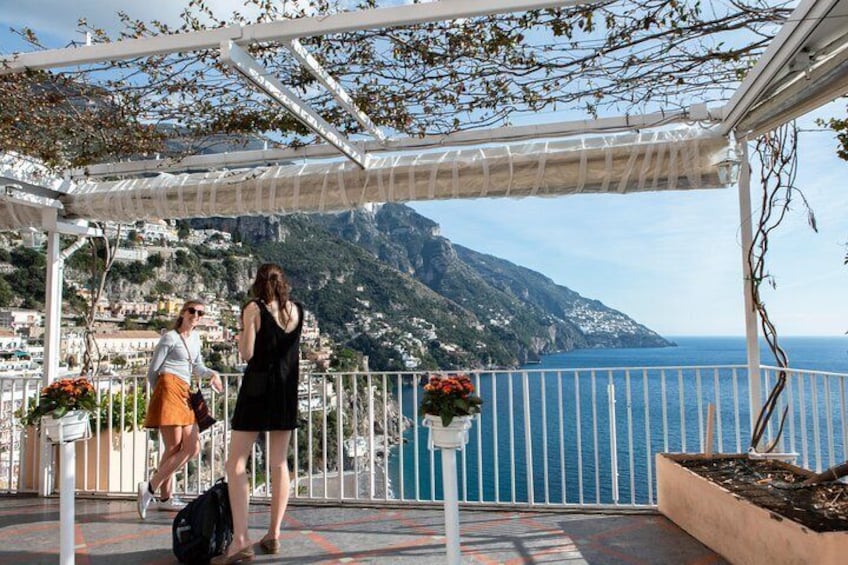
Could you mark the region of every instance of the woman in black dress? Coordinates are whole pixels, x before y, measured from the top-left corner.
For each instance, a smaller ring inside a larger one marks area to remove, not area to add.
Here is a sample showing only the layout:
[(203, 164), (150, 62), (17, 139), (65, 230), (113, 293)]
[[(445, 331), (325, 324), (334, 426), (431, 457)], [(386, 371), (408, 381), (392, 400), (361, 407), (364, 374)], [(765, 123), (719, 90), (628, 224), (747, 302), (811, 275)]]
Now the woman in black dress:
[(245, 306), (242, 313), (242, 331), (239, 337), (239, 352), (247, 364), (232, 420), (229, 454), (226, 464), (234, 532), (228, 552), (211, 560), (213, 565), (224, 565), (252, 559), (254, 555), (248, 532), (249, 487), (246, 472), (247, 460), (259, 432), (270, 431), (267, 457), (271, 473), (272, 493), (271, 515), (268, 531), (259, 544), (265, 553), (279, 553), (279, 533), (288, 500), (290, 483), (287, 455), (291, 434), (297, 426), (299, 361), (299, 347), (303, 316), (303, 306), (288, 299), (288, 284), (282, 269), (274, 264), (262, 264), (251, 289), (254, 299)]

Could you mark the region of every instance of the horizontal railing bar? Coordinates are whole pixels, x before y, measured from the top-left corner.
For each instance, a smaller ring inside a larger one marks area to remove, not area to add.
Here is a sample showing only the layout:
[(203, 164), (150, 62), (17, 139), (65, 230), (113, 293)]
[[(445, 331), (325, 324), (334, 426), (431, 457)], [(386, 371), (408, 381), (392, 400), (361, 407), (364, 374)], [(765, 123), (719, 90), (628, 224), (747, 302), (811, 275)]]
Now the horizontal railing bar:
[[(671, 366), (635, 367), (467, 370), (484, 402), (483, 413), (475, 418), (468, 445), (457, 461), (461, 506), (478, 509), (516, 509), (652, 511), (657, 501), (653, 456), (657, 451), (698, 450), (703, 446), (705, 406), (715, 405), (717, 444), (737, 449), (750, 434), (747, 397), (738, 391), (747, 388), (748, 371), (745, 365)], [(299, 402), (304, 423), (292, 441), (292, 504), (341, 505), (431, 506), (441, 504), (440, 455), (427, 449), (429, 431), (421, 426), (418, 410), (424, 380), (431, 374), (453, 374), (458, 371), (379, 371), (302, 374)], [(789, 408), (783, 444), (800, 453), (803, 467), (818, 469), (846, 459), (846, 374), (789, 368), (787, 390), (780, 404)], [(159, 460), (158, 434), (145, 431), (129, 440), (104, 424), (95, 426), (95, 443), (85, 446), (80, 496), (133, 497), (135, 482), (150, 473)], [(12, 413), (42, 388), (40, 376), (0, 377), (0, 463), (0, 492), (37, 492), (32, 440)], [(203, 436), (201, 455), (178, 473), (176, 495), (194, 497), (222, 474), (228, 448), (228, 422), (242, 375), (225, 373), (225, 393), (208, 392), (213, 414), (221, 422)], [(131, 426), (148, 391), (144, 375), (93, 377), (104, 408), (99, 419)], [(269, 502), (268, 469), (262, 443), (257, 443), (251, 473), (254, 501)], [(779, 368), (762, 366), (762, 382), (773, 382)], [(127, 451), (106, 451), (109, 445), (122, 443)], [(621, 446), (620, 458), (609, 454), (610, 446)], [(598, 386), (615, 390), (615, 397), (607, 396)], [(599, 403), (616, 402), (616, 412)], [(117, 482), (110, 476), (109, 467), (119, 475)]]

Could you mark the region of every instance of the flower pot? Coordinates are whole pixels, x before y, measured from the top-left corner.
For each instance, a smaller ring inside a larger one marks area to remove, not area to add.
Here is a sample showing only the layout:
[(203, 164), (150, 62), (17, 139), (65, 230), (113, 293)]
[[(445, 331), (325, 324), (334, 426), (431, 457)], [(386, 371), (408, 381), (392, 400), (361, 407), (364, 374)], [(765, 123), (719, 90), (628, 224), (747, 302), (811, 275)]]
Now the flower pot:
[(449, 426), (443, 426), (441, 417), (436, 415), (425, 414), (423, 420), (423, 426), (429, 428), (429, 446), (431, 450), (435, 447), (442, 448), (463, 448), (468, 441), (468, 431), (471, 427), (473, 416), (458, 416), (454, 417)]
[(42, 421), (48, 441), (52, 443), (65, 443), (89, 438), (91, 434), (89, 419), (89, 412), (82, 410), (76, 410), (68, 412), (60, 418), (55, 418), (51, 415), (43, 416)]

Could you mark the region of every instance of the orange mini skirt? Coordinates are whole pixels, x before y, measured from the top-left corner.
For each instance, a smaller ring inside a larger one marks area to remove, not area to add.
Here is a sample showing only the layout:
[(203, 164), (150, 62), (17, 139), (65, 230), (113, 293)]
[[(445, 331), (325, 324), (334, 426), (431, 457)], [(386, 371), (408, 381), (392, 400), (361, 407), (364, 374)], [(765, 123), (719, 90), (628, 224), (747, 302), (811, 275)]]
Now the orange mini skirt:
[(162, 373), (158, 378), (148, 407), (144, 425), (147, 428), (158, 428), (164, 426), (185, 426), (195, 424), (196, 418), (189, 402), (190, 386), (183, 379), (168, 373)]

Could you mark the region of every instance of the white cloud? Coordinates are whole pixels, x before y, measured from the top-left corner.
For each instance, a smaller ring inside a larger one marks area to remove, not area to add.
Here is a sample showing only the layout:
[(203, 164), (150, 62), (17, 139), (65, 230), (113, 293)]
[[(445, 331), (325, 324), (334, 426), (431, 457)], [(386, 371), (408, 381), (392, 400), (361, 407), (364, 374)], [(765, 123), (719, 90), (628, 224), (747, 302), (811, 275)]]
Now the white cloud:
[[(25, 26), (32, 28), (41, 36), (49, 42), (49, 47), (62, 47), (73, 41), (80, 41), (84, 38), (77, 31), (77, 23), (80, 18), (85, 18), (92, 26), (102, 28), (111, 33), (119, 30), (120, 23), (117, 13), (122, 10), (132, 18), (147, 21), (158, 20), (172, 26), (180, 24), (180, 15), (188, 1), (172, 0), (146, 0), (142, 2), (118, 2), (107, 0), (76, 0), (72, 2), (65, 0), (38, 0), (27, 2), (16, 0), (0, 0), (0, 22), (5, 28), (12, 27), (19, 28)], [(243, 0), (208, 0), (207, 4), (217, 17), (229, 20), (231, 15), (235, 11), (247, 16), (256, 15), (255, 6), (245, 6)], [(307, 0), (287, 0), (287, 6), (293, 6), (299, 2), (307, 5)]]

